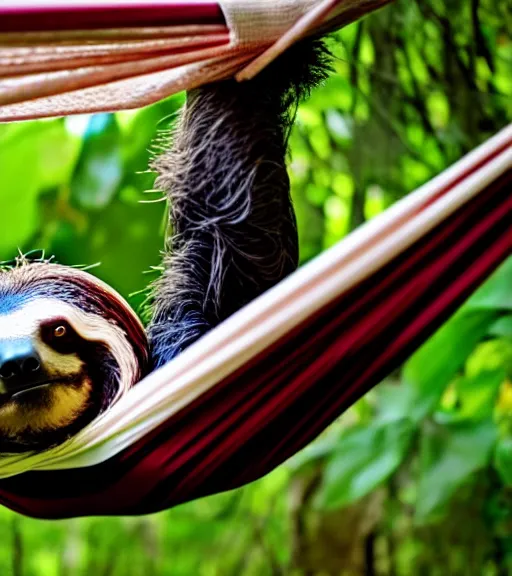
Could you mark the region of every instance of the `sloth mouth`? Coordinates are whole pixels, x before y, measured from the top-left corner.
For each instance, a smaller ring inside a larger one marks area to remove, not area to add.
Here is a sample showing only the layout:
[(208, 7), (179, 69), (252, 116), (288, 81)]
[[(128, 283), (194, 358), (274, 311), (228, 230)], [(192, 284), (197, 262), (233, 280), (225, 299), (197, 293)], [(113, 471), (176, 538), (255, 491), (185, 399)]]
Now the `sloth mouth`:
[(25, 395), (38, 391), (47, 389), (53, 384), (58, 381), (50, 381), (48, 382), (42, 383), (15, 391), (9, 394), (8, 395), (11, 400), (15, 399), (19, 399)]
[(18, 400), (35, 393), (47, 390), (54, 384), (67, 382), (65, 378), (58, 378), (29, 384), (0, 394), (0, 405), (5, 404), (12, 400)]

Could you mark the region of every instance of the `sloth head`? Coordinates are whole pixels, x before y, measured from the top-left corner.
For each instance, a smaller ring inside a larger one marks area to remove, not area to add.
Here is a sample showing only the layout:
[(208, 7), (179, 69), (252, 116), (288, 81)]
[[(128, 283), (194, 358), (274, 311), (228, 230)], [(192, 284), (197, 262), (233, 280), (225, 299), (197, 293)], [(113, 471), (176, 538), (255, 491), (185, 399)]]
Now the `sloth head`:
[(136, 315), (122, 297), (107, 285), (86, 272), (50, 263), (24, 263), (15, 267), (0, 271), (0, 452), (44, 449), (60, 442), (80, 429), (116, 400), (146, 373), (148, 362), (148, 346), (143, 326)]

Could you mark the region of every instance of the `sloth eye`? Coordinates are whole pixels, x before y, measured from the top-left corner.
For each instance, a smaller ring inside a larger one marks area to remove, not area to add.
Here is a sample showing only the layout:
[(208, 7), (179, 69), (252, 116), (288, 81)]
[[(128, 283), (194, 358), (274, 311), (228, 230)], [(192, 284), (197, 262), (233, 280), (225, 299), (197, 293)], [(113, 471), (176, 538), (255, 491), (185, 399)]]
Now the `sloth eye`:
[(66, 327), (64, 325), (60, 324), (53, 329), (53, 335), (57, 338), (61, 338), (66, 335), (67, 331)]
[(75, 333), (71, 326), (63, 319), (59, 319), (44, 323), (41, 327), (41, 336), (43, 341), (57, 351), (63, 353), (69, 353), (73, 351), (77, 343), (77, 338)]
[(71, 328), (67, 322), (61, 319), (56, 321), (55, 321), (46, 326), (46, 331), (48, 335), (51, 339), (68, 340), (72, 336), (73, 332)]

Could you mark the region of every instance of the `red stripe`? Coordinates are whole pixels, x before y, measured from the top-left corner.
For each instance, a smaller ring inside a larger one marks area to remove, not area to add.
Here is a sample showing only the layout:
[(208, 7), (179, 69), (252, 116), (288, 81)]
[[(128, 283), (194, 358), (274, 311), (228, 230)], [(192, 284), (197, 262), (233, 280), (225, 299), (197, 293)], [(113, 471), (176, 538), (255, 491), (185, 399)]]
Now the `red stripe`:
[(225, 25), (223, 14), (217, 2), (205, 0), (192, 4), (180, 1), (114, 4), (108, 1), (103, 4), (75, 5), (71, 2), (66, 6), (54, 6), (50, 3), (46, 6), (18, 6), (14, 4), (0, 6), (0, 32), (22, 32), (75, 30), (141, 27), (159, 27), (194, 24), (199, 25)]

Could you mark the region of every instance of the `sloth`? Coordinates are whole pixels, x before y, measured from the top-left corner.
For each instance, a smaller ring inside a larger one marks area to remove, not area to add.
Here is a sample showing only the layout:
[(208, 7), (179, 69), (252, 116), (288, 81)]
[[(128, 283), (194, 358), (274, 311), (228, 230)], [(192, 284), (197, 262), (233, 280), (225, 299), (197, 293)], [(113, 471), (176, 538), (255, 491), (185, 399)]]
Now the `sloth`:
[(290, 195), (290, 183), (286, 168), (288, 141), (299, 101), (328, 76), (329, 56), (322, 39), (309, 39), (296, 45), (249, 82), (221, 81), (191, 90), (171, 139), (173, 144), (154, 157), (151, 167), (157, 174), (155, 186), (166, 195), (169, 206), (169, 228), (160, 276), (150, 287), (148, 320), (146, 328), (132, 308), (116, 291), (84, 270), (51, 262), (18, 258), (15, 264), (0, 270), (0, 452), (41, 451), (60, 444), (83, 428), (152, 370), (161, 367), (226, 318), (294, 271), (299, 263), (296, 221)]

